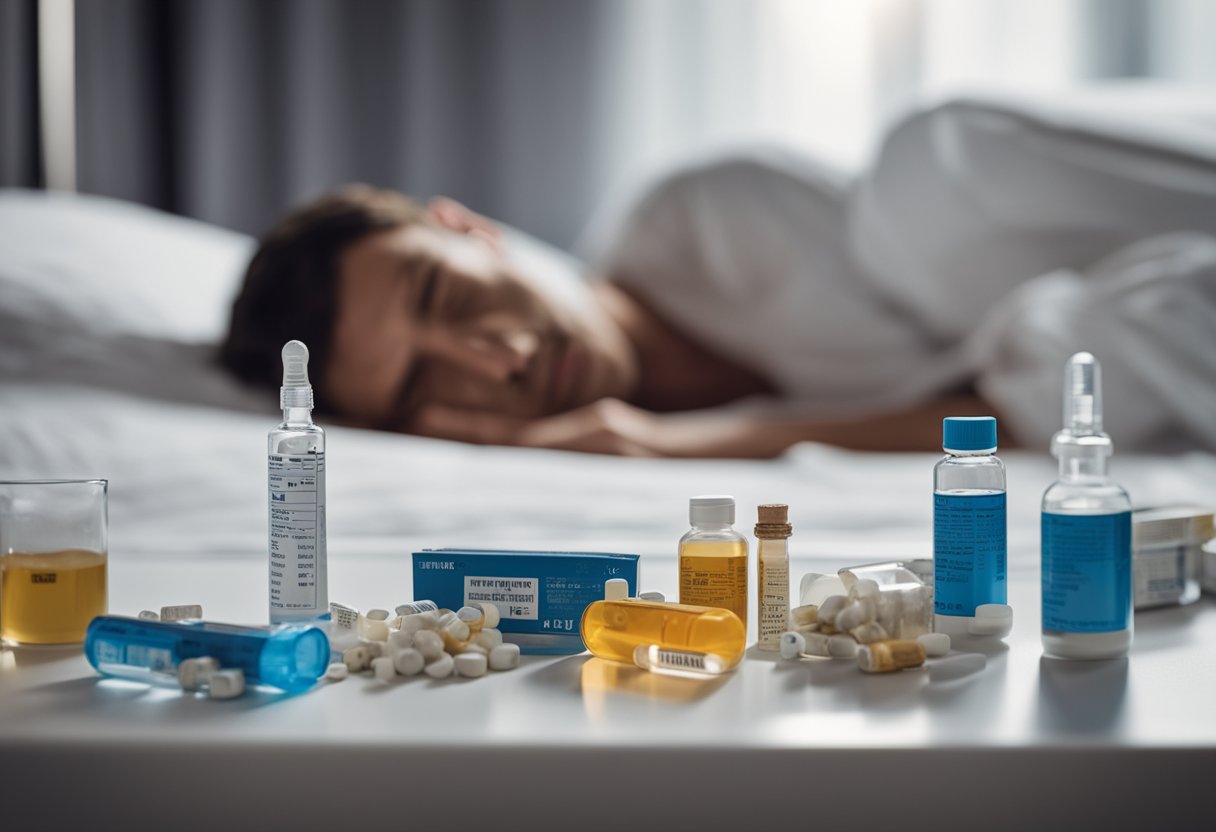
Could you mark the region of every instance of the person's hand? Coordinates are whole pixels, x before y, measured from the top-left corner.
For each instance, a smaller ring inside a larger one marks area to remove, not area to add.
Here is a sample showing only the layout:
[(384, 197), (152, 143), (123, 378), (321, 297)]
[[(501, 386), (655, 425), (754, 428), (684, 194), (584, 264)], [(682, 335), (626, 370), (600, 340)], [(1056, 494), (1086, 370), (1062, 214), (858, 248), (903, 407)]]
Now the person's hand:
[(472, 443), (555, 449), (627, 456), (658, 456), (667, 454), (658, 444), (661, 432), (657, 430), (661, 417), (615, 399), (603, 399), (587, 406), (552, 416), (529, 419), (431, 404), (420, 408), (413, 422), (411, 432), (424, 436)]

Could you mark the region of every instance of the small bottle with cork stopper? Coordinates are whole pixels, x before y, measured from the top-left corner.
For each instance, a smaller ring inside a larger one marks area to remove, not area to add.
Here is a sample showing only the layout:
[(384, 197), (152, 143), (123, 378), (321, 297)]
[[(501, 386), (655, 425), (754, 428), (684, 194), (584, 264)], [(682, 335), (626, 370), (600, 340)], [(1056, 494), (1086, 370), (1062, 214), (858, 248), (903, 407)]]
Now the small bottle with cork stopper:
[(787, 542), (792, 533), (792, 527), (788, 521), (788, 506), (784, 504), (763, 504), (758, 506), (758, 520), (754, 530), (758, 541), (757, 548), (758, 649), (778, 652), (782, 633), (788, 629), (789, 603), (789, 562)]

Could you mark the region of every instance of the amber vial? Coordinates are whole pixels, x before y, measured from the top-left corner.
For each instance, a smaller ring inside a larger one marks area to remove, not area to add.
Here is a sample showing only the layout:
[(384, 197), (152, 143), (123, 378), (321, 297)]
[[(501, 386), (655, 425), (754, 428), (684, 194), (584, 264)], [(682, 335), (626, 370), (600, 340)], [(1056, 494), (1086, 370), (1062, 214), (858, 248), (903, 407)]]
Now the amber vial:
[(735, 501), (731, 496), (697, 496), (690, 500), (689, 515), (691, 528), (679, 541), (679, 600), (681, 604), (728, 609), (736, 615), (746, 628), (748, 617), (748, 547), (746, 539), (733, 528), (735, 516)]
[(741, 660), (746, 646), (746, 630), (741, 620), (733, 613), (726, 609), (630, 599), (611, 601), (595, 601), (587, 607), (581, 620), (581, 636), (589, 651), (596, 657), (633, 664), (636, 648), (656, 645), (660, 648), (716, 654), (731, 668)]

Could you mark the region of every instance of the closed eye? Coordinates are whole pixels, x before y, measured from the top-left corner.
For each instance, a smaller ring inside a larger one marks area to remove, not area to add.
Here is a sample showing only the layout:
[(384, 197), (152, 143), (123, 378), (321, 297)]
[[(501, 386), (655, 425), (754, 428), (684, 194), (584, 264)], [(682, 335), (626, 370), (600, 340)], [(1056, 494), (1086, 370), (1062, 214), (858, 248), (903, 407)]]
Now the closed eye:
[(438, 262), (432, 261), (426, 265), (418, 295), (416, 310), (419, 317), (426, 317), (433, 309), (440, 279), (440, 267)]

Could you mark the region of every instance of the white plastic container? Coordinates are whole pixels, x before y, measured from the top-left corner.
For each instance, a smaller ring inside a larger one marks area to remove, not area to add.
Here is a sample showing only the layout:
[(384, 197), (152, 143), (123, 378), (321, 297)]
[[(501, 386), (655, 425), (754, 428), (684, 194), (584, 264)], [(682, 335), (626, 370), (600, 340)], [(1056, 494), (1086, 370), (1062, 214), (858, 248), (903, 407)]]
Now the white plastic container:
[(1201, 592), (1200, 585), (1204, 570), (1204, 544), (1213, 538), (1213, 511), (1196, 506), (1179, 505), (1140, 509), (1133, 512), (1133, 589), (1136, 609), (1189, 604), (1199, 599)]

